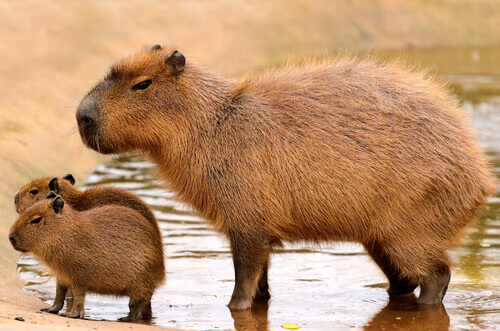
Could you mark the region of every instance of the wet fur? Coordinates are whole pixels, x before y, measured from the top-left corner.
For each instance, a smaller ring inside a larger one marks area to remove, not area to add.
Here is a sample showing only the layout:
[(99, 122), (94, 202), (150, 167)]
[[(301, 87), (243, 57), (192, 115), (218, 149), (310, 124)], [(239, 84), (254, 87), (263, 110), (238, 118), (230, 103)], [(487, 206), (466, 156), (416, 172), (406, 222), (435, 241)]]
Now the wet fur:
[[(487, 195), (493, 192), (494, 184), (482, 151), (477, 144), (463, 112), (445, 89), (419, 73), (412, 73), (393, 63), (345, 57), (298, 66), (292, 65), (257, 75), (249, 75), (238, 83), (219, 77), (188, 59), (182, 72), (178, 72), (164, 60), (173, 49), (153, 49), (125, 59), (112, 67), (107, 77), (90, 91), (82, 101), (77, 112), (82, 139), (86, 145), (102, 153), (142, 151), (157, 165), (169, 188), (183, 201), (195, 207), (201, 215), (230, 240), (234, 260), (236, 284), (229, 307), (236, 309), (249, 309), (253, 298), (269, 297), (266, 275), (273, 243), (306, 241), (316, 243), (331, 241), (352, 241), (361, 242), (389, 279), (392, 294), (409, 293), (417, 286), (422, 287), (421, 304), (440, 303), (448, 285), (450, 260), (447, 251), (457, 246), (465, 228), (471, 222)], [(131, 86), (144, 79), (153, 80), (146, 90), (131, 91)], [(86, 128), (81, 121), (82, 114), (88, 114), (95, 122)]]

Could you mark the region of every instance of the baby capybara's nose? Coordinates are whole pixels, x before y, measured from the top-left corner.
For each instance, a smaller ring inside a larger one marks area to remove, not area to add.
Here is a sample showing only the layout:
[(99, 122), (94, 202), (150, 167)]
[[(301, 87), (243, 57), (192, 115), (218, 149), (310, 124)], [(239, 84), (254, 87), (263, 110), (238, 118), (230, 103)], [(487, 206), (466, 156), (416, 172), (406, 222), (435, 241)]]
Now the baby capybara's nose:
[(14, 234), (10, 234), (9, 236), (9, 240), (14, 248), (18, 247), (16, 246), (17, 242)]

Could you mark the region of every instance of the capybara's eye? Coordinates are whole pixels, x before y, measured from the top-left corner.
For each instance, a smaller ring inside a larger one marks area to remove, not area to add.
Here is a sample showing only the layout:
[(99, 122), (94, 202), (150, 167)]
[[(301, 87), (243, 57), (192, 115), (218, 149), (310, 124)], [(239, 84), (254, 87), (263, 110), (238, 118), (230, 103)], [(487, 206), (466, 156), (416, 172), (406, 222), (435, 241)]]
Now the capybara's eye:
[(30, 224), (35, 224), (39, 223), (42, 219), (42, 217), (37, 217), (39, 218), (36, 218), (30, 221)]
[(151, 80), (145, 80), (141, 82), (134, 85), (132, 88), (133, 91), (142, 90), (147, 88), (152, 82)]
[(39, 191), (35, 189), (31, 190), (28, 192), (32, 195), (35, 195), (39, 193)]

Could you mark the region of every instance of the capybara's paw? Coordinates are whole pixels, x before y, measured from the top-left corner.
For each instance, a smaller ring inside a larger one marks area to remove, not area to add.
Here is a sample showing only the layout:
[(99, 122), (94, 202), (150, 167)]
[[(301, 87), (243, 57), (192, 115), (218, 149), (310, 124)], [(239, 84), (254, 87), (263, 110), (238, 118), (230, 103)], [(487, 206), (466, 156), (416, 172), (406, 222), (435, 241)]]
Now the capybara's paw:
[(251, 308), (251, 302), (246, 300), (238, 300), (234, 298), (232, 298), (228, 305), (229, 309), (232, 310), (246, 310)]
[(56, 314), (61, 310), (56, 308), (50, 307), (48, 308), (44, 308), (40, 309), (41, 311), (50, 313), (55, 314)]
[(140, 317), (136, 318), (131, 317), (133, 316), (127, 315), (129, 316), (123, 317), (118, 319), (118, 321), (122, 322), (126, 322), (139, 320), (143, 318)]
[(83, 312), (75, 311), (70, 311), (72, 312), (62, 314), (62, 316), (75, 319), (80, 318), (84, 319), (84, 314)]

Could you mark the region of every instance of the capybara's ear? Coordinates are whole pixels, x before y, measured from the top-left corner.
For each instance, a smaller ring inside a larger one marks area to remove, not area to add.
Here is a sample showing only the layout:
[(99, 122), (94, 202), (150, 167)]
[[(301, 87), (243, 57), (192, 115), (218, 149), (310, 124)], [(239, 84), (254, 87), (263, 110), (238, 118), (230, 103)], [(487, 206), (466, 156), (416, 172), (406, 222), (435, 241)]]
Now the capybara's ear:
[(66, 175), (61, 178), (68, 181), (72, 184), (73, 185), (74, 185), (76, 181), (75, 180), (72, 174), (66, 174)]
[(159, 45), (158, 44), (154, 45), (151, 49), (151, 51), (157, 50), (161, 50), (163, 48)]
[(181, 53), (176, 50), (172, 51), (167, 57), (164, 63), (172, 69), (172, 75), (176, 75), (180, 74), (183, 70), (185, 66), (185, 58)]
[(52, 199), (56, 197), (56, 194), (54, 192), (50, 191), (46, 196), (45, 198), (48, 199)]
[(52, 207), (55, 213), (58, 214), (61, 212), (64, 206), (64, 202), (62, 198), (61, 197), (57, 197), (53, 200), (52, 205)]
[(59, 191), (58, 179), (56, 178), (52, 178), (49, 183), (48, 185), (50, 190), (57, 194)]

